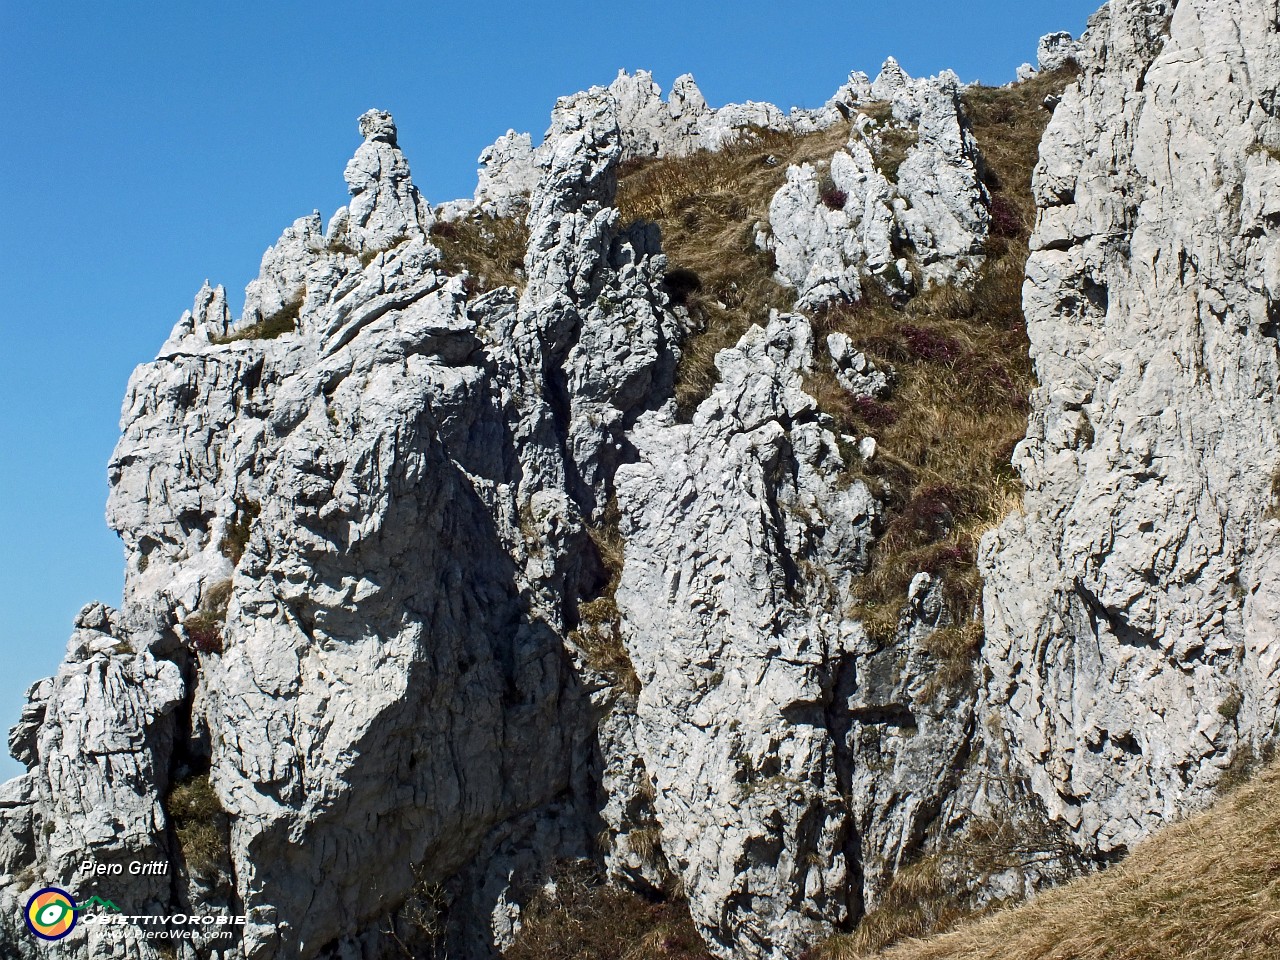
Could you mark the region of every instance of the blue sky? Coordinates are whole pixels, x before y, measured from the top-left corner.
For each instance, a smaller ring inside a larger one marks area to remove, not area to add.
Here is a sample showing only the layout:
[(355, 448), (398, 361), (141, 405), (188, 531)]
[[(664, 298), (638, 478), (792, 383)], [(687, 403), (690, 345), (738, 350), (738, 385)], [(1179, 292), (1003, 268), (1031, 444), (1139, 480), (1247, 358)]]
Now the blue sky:
[[(106, 465), (118, 433), (120, 402), (132, 367), (151, 358), (204, 279), (225, 284), (237, 309), (263, 251), (293, 219), (318, 208), (326, 218), (346, 199), (341, 169), (359, 142), (354, 119), (371, 105), (392, 111), (417, 184), (433, 203), (472, 194), (478, 152), (510, 127), (542, 135), (556, 98), (613, 78), (621, 67), (650, 69), (665, 90), (679, 73), (692, 72), (712, 105), (755, 98), (788, 106), (819, 106), (854, 68), (873, 74), (890, 53), (914, 76), (953, 67), (964, 79), (1003, 83), (1034, 54), (1039, 35), (1062, 28), (1078, 34), (1101, 0), (830, 2), (565, 2), (413, 3), (388, 0), (172, 3), (5, 0), (0, 9), (0, 180), (5, 186), (6, 224), (0, 237), (0, 729), (16, 721), (26, 686), (57, 668), (77, 609), (94, 598), (119, 603), (124, 559), (117, 538), (105, 527)], [(0, 779), (20, 771), (7, 755), (0, 759)]]

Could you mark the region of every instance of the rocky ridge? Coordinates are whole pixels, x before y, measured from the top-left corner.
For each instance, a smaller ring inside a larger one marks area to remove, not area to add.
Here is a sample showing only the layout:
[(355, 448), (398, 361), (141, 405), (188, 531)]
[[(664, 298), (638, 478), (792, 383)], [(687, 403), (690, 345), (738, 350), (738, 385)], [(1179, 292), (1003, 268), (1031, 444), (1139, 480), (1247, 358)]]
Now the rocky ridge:
[[(542, 144), (513, 131), (486, 150), (475, 199), (430, 207), (413, 183), (389, 114), (368, 111), (346, 177), (353, 199), (329, 220), (301, 217), (265, 255), (240, 319), (207, 284), (127, 392), (107, 516), (127, 547), (124, 609), (85, 608), (57, 676), (35, 685), (9, 743), (29, 772), (0, 789), (0, 936), (18, 956), (157, 957), (141, 928), (80, 925), (66, 941), (39, 948), (17, 928), (26, 896), (49, 882), (85, 893), (78, 862), (168, 861), (168, 877), (122, 878), (109, 892), (135, 913), (225, 911), (248, 916), (232, 943), (181, 943), (183, 958), (493, 957), (517, 936), (522, 912), (566, 862), (596, 862), (612, 881), (660, 897), (683, 891), (698, 931), (716, 957), (788, 958), (877, 909), (905, 866), (996, 825), (1017, 828), (1022, 860), (948, 879), (980, 902), (1022, 895), (1087, 863), (1112, 858), (1164, 820), (1203, 801), (1226, 770), (1273, 740), (1278, 704), (1269, 585), (1272, 480), (1266, 470), (1275, 352), (1270, 320), (1268, 26), (1261, 12), (1234, 3), (1113, 0), (1079, 47), (1046, 37), (1041, 66), (1076, 55), (1085, 74), (1056, 107), (1035, 183), (1041, 215), (1028, 268), (1027, 317), (1041, 385), (1017, 464), (1027, 485), (1026, 508), (983, 541), (985, 639), (959, 683), (943, 682), (943, 641), (961, 628), (943, 576), (919, 572), (888, 635), (862, 621), (857, 603), (882, 525), (884, 488), (859, 477), (860, 446), (815, 401), (811, 385), (825, 367), (855, 401), (887, 396), (895, 383), (839, 332), (818, 340), (811, 319), (830, 303), (966, 289), (984, 270), (993, 206), (955, 76), (913, 81), (891, 60), (874, 82), (856, 73), (821, 110), (785, 113), (766, 103), (710, 108), (687, 76), (666, 99), (643, 71), (559, 101)], [(762, 132), (800, 137), (845, 125), (849, 138), (825, 164), (791, 168), (756, 233), (798, 306), (762, 317), (716, 359), (719, 381), (685, 423), (671, 400), (692, 318), (672, 289), (658, 227), (621, 221), (617, 181), (629, 162), (727, 149)], [(439, 225), (478, 215), (526, 218), (522, 284), (481, 291), (443, 259)], [(173, 797), (206, 789), (221, 811), (198, 849)], [(1210, 106), (1171, 92), (1194, 82)], [(1198, 145), (1170, 160), (1171, 140)]]
[[(776, 195), (769, 209), (771, 235), (760, 241), (776, 255), (780, 279), (798, 289), (800, 307), (814, 308), (833, 300), (857, 301), (862, 296), (861, 277), (868, 274), (890, 295), (906, 295), (931, 284), (971, 282), (981, 261), (988, 230), (988, 197), (979, 175), (981, 158), (961, 111), (959, 79), (953, 74), (914, 81), (891, 59), (873, 85), (862, 92), (862, 100), (889, 103), (888, 128), (884, 131), (869, 113), (857, 112), (847, 148), (832, 155), (825, 177), (808, 164), (788, 170), (787, 185)], [(890, 137), (912, 140), (901, 158), (886, 165), (885, 155), (892, 147)]]

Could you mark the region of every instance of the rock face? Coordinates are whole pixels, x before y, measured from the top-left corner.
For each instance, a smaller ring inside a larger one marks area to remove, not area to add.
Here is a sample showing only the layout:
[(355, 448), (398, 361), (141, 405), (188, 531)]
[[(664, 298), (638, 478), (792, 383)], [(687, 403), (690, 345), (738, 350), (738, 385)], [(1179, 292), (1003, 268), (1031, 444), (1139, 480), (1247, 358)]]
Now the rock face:
[(1044, 72), (1059, 69), (1070, 61), (1078, 59), (1082, 52), (1082, 45), (1068, 32), (1055, 32), (1041, 38), (1038, 48), (1038, 70)]
[[(910, 79), (891, 57), (872, 86), (850, 85), (848, 95), (891, 104), (893, 120), (888, 130), (880, 130), (856, 102), (844, 108), (854, 119), (846, 149), (835, 153), (824, 173), (807, 164), (787, 170), (787, 184), (775, 195), (769, 210), (771, 235), (761, 240), (774, 253), (780, 281), (797, 288), (799, 306), (811, 309), (835, 300), (855, 301), (862, 296), (862, 276), (869, 276), (890, 295), (902, 295), (932, 283), (969, 282), (980, 265), (988, 228), (987, 196), (979, 175), (981, 158), (963, 115), (958, 79), (952, 73), (918, 81)], [(901, 157), (892, 157), (903, 136), (913, 141)]]
[[(0, 795), (0, 865), (10, 877), (0, 890), (0, 943), (23, 946), (32, 957), (40, 950), (34, 938), (20, 932), (28, 892), (60, 880), (70, 882), (86, 859), (124, 869), (133, 861), (169, 861), (172, 856), (161, 799), (168, 789), (171, 760), (179, 732), (177, 710), (186, 692), (182, 672), (173, 662), (155, 657), (147, 647), (156, 637), (146, 624), (129, 624), (119, 612), (94, 603), (79, 613), (63, 666), (56, 677), (36, 684), (28, 694), (28, 706), (10, 736), (11, 752), (32, 771), (6, 785)], [(141, 913), (159, 912), (169, 903), (169, 879), (165, 876), (126, 876), (115, 888), (126, 888), (129, 901)], [(12, 874), (35, 861), (43, 867), (43, 876), (13, 879)]]
[(475, 196), (476, 205), (485, 212), (498, 217), (515, 216), (539, 180), (530, 134), (510, 130), (482, 152), (477, 161), (483, 165), (478, 172), (478, 183)]
[[(778, 191), (770, 205), (771, 235), (764, 244), (774, 251), (779, 277), (798, 289), (800, 307), (812, 307), (837, 299), (854, 301), (862, 297), (862, 272), (884, 275), (909, 269), (905, 259), (896, 256), (904, 241), (893, 211), (894, 188), (878, 169), (868, 146), (859, 139), (852, 140), (848, 150), (833, 155), (826, 185), (817, 170), (809, 164), (788, 168), (786, 185)], [(887, 279), (896, 292), (898, 285)]]
[[(877, 907), (904, 865), (994, 824), (1024, 832), (1030, 862), (944, 876), (982, 902), (1023, 893), (1086, 862), (1112, 859), (1275, 741), (1280, 700), (1280, 520), (1276, 516), (1280, 179), (1275, 0), (1113, 0), (1074, 51), (1084, 75), (1056, 107), (1035, 183), (1040, 212), (1025, 292), (1040, 389), (1016, 463), (1027, 484), (1025, 508), (983, 541), (985, 639), (973, 664), (978, 638), (954, 621), (942, 579), (916, 574), (897, 623), (861, 623), (859, 596), (885, 512), (853, 461), (877, 457), (874, 439), (841, 436), (805, 388), (820, 376), (864, 400), (890, 394), (897, 375), (831, 332), (822, 353), (806, 311), (875, 283), (893, 296), (973, 278), (987, 232), (986, 198), (954, 75), (915, 81), (890, 60), (874, 83), (856, 73), (816, 112), (753, 103), (710, 109), (688, 76), (666, 98), (643, 71), (559, 101), (542, 145), (511, 132), (486, 151), (475, 199), (432, 210), (414, 185), (390, 115), (369, 110), (346, 175), (352, 200), (329, 220), (300, 217), (267, 252), (237, 319), (222, 288), (204, 285), (159, 352), (131, 377), (110, 472), (109, 522), (123, 537), (128, 565), (122, 610), (85, 607), (56, 676), (33, 685), (9, 746), (29, 772), (0, 788), (0, 939), (8, 956), (151, 960), (161, 955), (140, 924), (81, 924), (61, 944), (41, 945), (20, 930), (26, 899), (47, 884), (110, 898), (132, 915), (223, 913), (247, 918), (229, 941), (173, 944), (181, 960), (380, 960), (403, 955), (491, 960), (516, 936), (524, 909), (566, 861), (592, 861), (614, 882), (653, 894), (682, 890), (707, 948), (723, 960), (785, 960)], [(670, 303), (657, 227), (622, 224), (615, 202), (622, 163), (723, 147), (757, 127), (801, 134), (849, 122), (849, 141), (824, 168), (794, 167), (771, 204), (769, 236), (781, 277), (799, 289), (799, 312), (763, 315), (714, 360), (720, 379), (686, 423), (672, 402), (688, 312)], [(438, 217), (525, 217), (524, 287), (480, 291), (432, 242)], [(159, 860), (169, 873), (87, 879), (82, 860), (110, 865)]]
[(837, 775), (837, 744), (823, 707), (832, 699), (839, 656), (859, 631), (841, 609), (855, 576), (864, 569), (877, 507), (864, 485), (839, 483), (844, 464), (800, 378), (812, 366), (812, 332), (802, 316), (783, 316), (750, 331), (739, 345), (716, 358), (723, 380), (688, 425), (673, 423), (671, 408), (641, 421), (633, 435), (641, 460), (619, 470), (618, 489), (628, 553), (618, 594), (627, 646), (641, 681), (636, 747), (654, 781), (664, 851), (689, 893), (695, 919), (725, 951), (749, 955), (794, 956), (833, 925), (850, 920), (850, 817)]
[[(124, 405), (124, 433), (113, 459), (110, 519), (126, 541), (130, 609), (155, 621), (145, 632), (100, 607), (87, 610), (59, 676), (34, 688), (13, 748), (33, 770), (5, 792), (5, 897), (20, 901), (35, 874), (73, 888), (79, 858), (169, 860), (189, 878), (184, 889), (112, 888), (136, 913), (178, 906), (200, 892), (161, 807), (174, 763), (175, 713), (184, 717), (183, 767), (205, 768), (231, 826), (227, 858), (232, 908), (248, 915), (237, 957), (311, 957), (381, 949), (387, 924), (409, 938), (423, 885), (461, 877), (450, 935), (462, 945), (500, 940), (518, 870), (589, 852), (595, 789), (594, 710), (565, 642), (574, 601), (601, 577), (582, 523), (608, 498), (625, 425), (672, 390), (674, 319), (659, 288), (663, 263), (650, 232), (622, 233), (611, 205), (622, 146), (614, 100), (599, 89), (559, 104), (552, 126), (560, 149), (544, 158), (531, 204), (527, 290), (498, 290), (469, 303), (461, 278), (443, 275), (426, 234), (432, 219), (411, 180), (389, 116), (375, 111), (361, 118), (362, 145), (346, 171), (354, 199), (321, 236), (317, 217), (299, 220), (267, 254), (241, 321), (230, 323), (222, 290), (203, 289), (154, 362), (137, 370)], [(273, 340), (228, 338), (279, 312), (279, 302), (295, 302), (297, 329)], [(99, 927), (79, 927), (68, 942), (89, 957), (120, 955)], [(192, 623), (223, 596), (216, 644), (200, 640)], [(128, 956), (154, 955), (142, 937), (125, 933)]]
[(1028, 435), (1014, 459), (1028, 487), (1024, 512), (1005, 523), (985, 544), (988, 698), (1022, 770), (1055, 819), (1069, 827), (1078, 846), (1098, 858), (1113, 858), (1175, 813), (1205, 801), (1226, 770), (1275, 740), (1280, 689), (1277, 522), (1274, 516), (1277, 433), (1277, 216), (1280, 205), (1280, 163), (1276, 162), (1277, 3), (1115, 1), (1093, 19), (1083, 50), (1084, 76), (1057, 108), (1043, 144), (1035, 188), (1041, 211), (1024, 298), (1039, 381)]

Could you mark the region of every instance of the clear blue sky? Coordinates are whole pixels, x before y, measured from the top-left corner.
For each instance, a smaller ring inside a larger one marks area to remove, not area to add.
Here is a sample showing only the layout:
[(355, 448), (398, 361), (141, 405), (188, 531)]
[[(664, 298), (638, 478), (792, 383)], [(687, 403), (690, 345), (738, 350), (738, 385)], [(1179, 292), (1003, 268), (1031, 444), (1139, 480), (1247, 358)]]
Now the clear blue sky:
[[(123, 561), (118, 539), (105, 527), (106, 465), (116, 438), (121, 397), (132, 368), (150, 359), (204, 279), (225, 284), (237, 309), (263, 251), (293, 219), (318, 208), (326, 218), (346, 199), (341, 169), (359, 142), (354, 119), (371, 105), (394, 112), (416, 181), (432, 203), (472, 194), (478, 152), (510, 127), (542, 135), (556, 98), (613, 78), (620, 67), (651, 69), (665, 90), (679, 73), (692, 71), (712, 105), (755, 98), (784, 106), (819, 106), (854, 68), (873, 73), (891, 53), (915, 76), (953, 67), (964, 79), (1003, 83), (1034, 54), (1039, 35), (1062, 28), (1078, 34), (1101, 0), (901, 0), (682, 2), (415, 3), (391, 0), (170, 3), (5, 0), (0, 7), (0, 176), (6, 201), (0, 261), (0, 730), (16, 721), (26, 686), (56, 669), (77, 609), (95, 598), (119, 604)], [(0, 751), (0, 779), (20, 768)]]

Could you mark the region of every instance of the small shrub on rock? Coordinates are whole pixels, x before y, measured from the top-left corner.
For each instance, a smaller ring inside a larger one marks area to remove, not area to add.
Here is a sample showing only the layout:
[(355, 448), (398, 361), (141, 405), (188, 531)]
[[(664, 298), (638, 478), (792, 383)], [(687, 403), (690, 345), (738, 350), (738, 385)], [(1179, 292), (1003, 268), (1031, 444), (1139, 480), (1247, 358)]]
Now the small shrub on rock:
[(1021, 236), (1025, 230), (1022, 220), (1015, 207), (1002, 195), (998, 193), (992, 196), (989, 208), (991, 220), (990, 230), (992, 235), (1001, 238), (1015, 238)]
[(843, 209), (848, 200), (848, 193), (837, 186), (832, 178), (828, 176), (823, 179), (819, 187), (819, 197), (824, 206), (833, 211), (838, 211)]
[(911, 357), (917, 360), (935, 363), (952, 363), (962, 355), (963, 349), (958, 342), (935, 329), (910, 325), (904, 325), (900, 331)]
[(892, 407), (869, 396), (856, 396), (851, 401), (851, 407), (856, 416), (871, 429), (881, 429), (891, 426), (897, 422), (899, 416)]
[(185, 620), (182, 625), (194, 650), (204, 654), (221, 654), (224, 649), (223, 634), (232, 587), (231, 580), (226, 580), (212, 586), (207, 590), (200, 609)]
[(442, 253), (441, 270), (450, 274), (467, 273), (466, 289), (472, 297), (505, 285), (519, 291), (524, 287), (524, 259), (528, 238), (528, 230), (523, 216), (497, 218), (478, 213), (455, 221), (438, 221), (432, 226), (431, 239)]
[(270, 340), (296, 331), (298, 319), (305, 301), (306, 289), (305, 284), (291, 299), (284, 304), (279, 312), (256, 323), (222, 337), (212, 338), (211, 342), (221, 345), (248, 340)]

